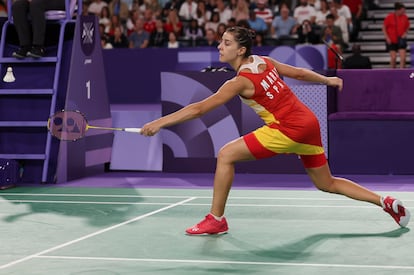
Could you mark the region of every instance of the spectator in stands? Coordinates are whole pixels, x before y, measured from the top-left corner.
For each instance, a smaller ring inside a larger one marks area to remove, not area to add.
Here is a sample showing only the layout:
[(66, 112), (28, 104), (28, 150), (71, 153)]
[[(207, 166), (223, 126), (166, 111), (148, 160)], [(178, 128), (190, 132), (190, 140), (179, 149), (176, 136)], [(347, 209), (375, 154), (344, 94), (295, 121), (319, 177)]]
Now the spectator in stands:
[(92, 14), (94, 14), (99, 17), (101, 10), (104, 6), (108, 6), (107, 2), (106, 2), (102, 0), (93, 0), (93, 2), (89, 4), (88, 8), (88, 12)]
[(153, 15), (153, 11), (150, 9), (146, 9), (144, 12), (143, 18), (144, 20), (144, 30), (148, 32), (150, 34), (155, 31), (156, 27), (156, 24), (155, 19)]
[(296, 34), (297, 28), (297, 23), (295, 19), (291, 16), (290, 15), (290, 10), (287, 4), (283, 3), (279, 6), (280, 15), (275, 17), (273, 20), (271, 27), (271, 33), (272, 37), (280, 39), (287, 38), (285, 37), (289, 38), (294, 34)]
[(197, 10), (197, 5), (196, 1), (192, 0), (186, 0), (181, 4), (178, 15), (181, 21), (183, 22), (187, 22), (194, 18), (197, 18), (196, 12)]
[(134, 9), (130, 11), (128, 20), (127, 20), (126, 24), (126, 28), (127, 30), (126, 35), (128, 36), (134, 31), (135, 27), (135, 23), (138, 18), (139, 18), (140, 14), (138, 9)]
[(407, 41), (406, 43), (407, 34), (410, 28), (410, 23), (408, 18), (405, 12), (405, 6), (400, 2), (396, 2), (394, 6), (394, 12), (389, 13), (384, 20), (383, 25), (383, 32), (385, 37), (387, 50), (390, 54), (390, 62), (391, 68), (396, 68), (397, 50), (399, 55), (400, 61), (400, 68), (405, 68), (406, 62), (406, 57)]
[(111, 22), (109, 26), (105, 29), (105, 31), (109, 36), (113, 36), (116, 27), (121, 27), (122, 31), (124, 31), (124, 29), (122, 24), (118, 15), (111, 15)]
[(168, 16), (164, 25), (164, 28), (167, 33), (172, 32), (176, 33), (176, 37), (180, 37), (182, 35), (183, 29), (183, 24), (180, 20), (176, 9), (170, 9), (168, 13)]
[(214, 11), (218, 12), (220, 16), (220, 23), (225, 23), (223, 24), (227, 25), (229, 19), (232, 18), (232, 10), (228, 7), (224, 1), (225, 0), (216, 0), (216, 8)]
[(19, 41), (20, 48), (11, 55), (17, 58), (24, 58), (28, 56), (35, 58), (39, 58), (45, 56), (45, 49), (44, 47), (46, 31), (46, 25), (45, 10), (65, 10), (65, 0), (41, 0), (37, 1), (21, 0), (16, 0), (12, 5), (12, 14)]
[(174, 32), (170, 32), (168, 37), (168, 41), (167, 48), (179, 48), (180, 46), (178, 40), (177, 42), (177, 37), (175, 33)]
[(269, 30), (270, 30), (273, 19), (273, 12), (268, 6), (268, 0), (257, 0), (256, 3), (257, 7), (254, 10), (255, 14), (256, 12), (256, 17), (259, 18), (263, 19), (267, 26), (266, 31)]
[(7, 14), (7, 7), (4, 0), (0, 0), (0, 17), (5, 17), (9, 16)]
[(219, 44), (217, 40), (216, 31), (211, 28), (206, 30), (206, 35), (204, 40), (199, 40), (199, 42), (198, 46), (211, 47), (212, 47), (216, 48), (218, 45)]
[(316, 13), (318, 11), (321, 9), (321, 0), (308, 0), (308, 4), (314, 8)]
[(209, 21), (207, 21), (204, 27), (205, 31), (205, 32), (209, 29), (217, 30), (215, 29), (217, 29), (220, 22), (220, 14), (217, 12), (215, 11), (211, 13), (211, 17)]
[(360, 46), (358, 44), (354, 44), (352, 48), (352, 55), (346, 58), (343, 64), (343, 68), (346, 69), (371, 69), (372, 65), (369, 57), (365, 56), (362, 55)]
[(308, 4), (307, 0), (300, 0), (300, 2), (298, 6), (294, 9), (294, 13), (293, 15), (299, 25), (301, 25), (302, 24), (304, 20), (308, 20), (313, 24), (315, 23), (316, 15), (316, 13), (315, 8), (309, 5)]
[(196, 19), (198, 22), (198, 26), (204, 30), (205, 24), (210, 20), (211, 16), (211, 11), (207, 10), (206, 5), (204, 1), (199, 1), (197, 7), (196, 15)]
[(316, 44), (320, 42), (320, 38), (316, 33), (310, 21), (311, 20), (304, 20), (302, 24), (298, 27), (297, 31), (298, 37), (298, 43), (303, 44)]
[(232, 16), (236, 21), (236, 22), (240, 20), (247, 20), (249, 17), (249, 2), (248, 4), (247, 0), (237, 0), (236, 6), (234, 10), (233, 8), (232, 15)]
[(334, 25), (334, 17), (332, 14), (328, 14), (326, 18), (326, 25), (322, 30), (322, 40), (326, 43), (330, 44), (331, 43), (335, 44), (341, 51), (344, 46), (344, 42), (342, 36), (342, 31), (338, 26)]
[(335, 5), (332, 5), (330, 9), (330, 13), (334, 18), (334, 25), (339, 27), (341, 29), (342, 33), (343, 44), (344, 48), (347, 48), (348, 47), (349, 39), (348, 24), (346, 18), (338, 13), (338, 12)]
[(217, 28), (216, 33), (216, 40), (219, 41), (221, 40), (222, 36), (226, 30), (227, 28), (226, 24), (222, 23), (220, 23)]
[(363, 15), (364, 10), (363, 6), (364, 2), (363, 0), (343, 0), (343, 4), (349, 7), (352, 17), (352, 27), (350, 31), (350, 41), (353, 42), (357, 40), (358, 39), (358, 35), (361, 28), (361, 23)]
[(251, 29), (258, 33), (267, 34), (268, 29), (267, 25), (263, 19), (259, 17), (257, 17), (256, 13), (254, 10), (250, 10), (249, 15), (250, 15), (248, 21), (247, 21)]
[(315, 24), (320, 27), (322, 27), (326, 25), (326, 16), (330, 13), (329, 9), (329, 5), (327, 1), (328, 0), (320, 0), (320, 8), (317, 12), (316, 10), (315, 20)]
[(108, 42), (112, 45), (113, 48), (128, 48), (129, 46), (129, 42), (127, 37), (123, 32), (122, 28), (120, 26), (116, 26), (114, 30), (114, 35), (110, 37)]
[(111, 16), (110, 13), (109, 8), (108, 6), (101, 8), (101, 12), (99, 18), (99, 24), (103, 24), (106, 27), (110, 25)]
[(149, 43), (149, 47), (166, 47), (168, 42), (168, 34), (164, 29), (164, 24), (162, 20), (162, 19), (159, 18), (155, 20), (155, 24), (156, 28), (155, 29), (150, 35)]
[(352, 19), (352, 14), (349, 7), (347, 5), (343, 4), (343, 0), (334, 0), (333, 3), (334, 3), (333, 5), (337, 10), (339, 16), (343, 16), (346, 20), (348, 29), (348, 32), (352, 32), (353, 28)]
[(129, 9), (127, 4), (122, 0), (111, 0), (111, 1), (108, 6), (111, 15), (118, 15), (122, 24), (125, 24), (128, 18), (129, 14)]
[(144, 30), (144, 22), (143, 18), (138, 18), (135, 24), (135, 28), (134, 32), (130, 34), (129, 39), (129, 48), (137, 49), (138, 48), (147, 48), (149, 44), (149, 34), (148, 32)]
[(204, 37), (204, 33), (203, 29), (199, 27), (198, 22), (196, 19), (192, 19), (189, 25), (185, 28), (184, 33), (185, 38), (189, 39), (192, 41), (192, 45), (195, 46), (198, 39), (202, 39)]

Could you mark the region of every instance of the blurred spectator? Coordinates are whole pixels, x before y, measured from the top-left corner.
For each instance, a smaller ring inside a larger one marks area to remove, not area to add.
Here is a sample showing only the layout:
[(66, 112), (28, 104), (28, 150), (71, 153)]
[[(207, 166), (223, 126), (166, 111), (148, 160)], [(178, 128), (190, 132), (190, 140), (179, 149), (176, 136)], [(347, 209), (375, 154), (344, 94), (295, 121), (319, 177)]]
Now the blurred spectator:
[(338, 26), (334, 25), (334, 17), (332, 14), (328, 14), (326, 18), (326, 25), (322, 30), (322, 39), (325, 43), (332, 44), (330, 43), (335, 44), (338, 48), (342, 50), (344, 43), (342, 36), (342, 31)]
[(160, 19), (156, 19), (155, 22), (156, 29), (150, 34), (149, 42), (149, 46), (152, 47), (166, 47), (168, 42), (168, 34), (164, 29), (164, 24), (162, 20)]
[(149, 34), (148, 32), (144, 30), (144, 21), (141, 17), (136, 20), (135, 26), (135, 30), (129, 36), (129, 48), (147, 48), (149, 43)]
[(215, 30), (211, 29), (207, 29), (205, 39), (201, 40), (199, 40), (199, 45), (197, 46), (213, 47), (217, 47), (219, 44), (217, 40), (216, 34)]
[(114, 35), (110, 37), (108, 42), (112, 45), (113, 48), (127, 48), (129, 47), (129, 43), (128, 39), (121, 29), (121, 27), (117, 26), (114, 30)]
[(384, 20), (382, 29), (385, 37), (387, 50), (390, 54), (390, 62), (391, 68), (396, 68), (397, 50), (400, 58), (400, 68), (405, 68), (406, 61), (407, 41), (407, 34), (410, 28), (410, 23), (408, 18), (405, 12), (405, 6), (400, 2), (396, 2), (394, 5), (394, 11), (388, 14)]
[(101, 45), (102, 49), (112, 49), (113, 47), (111, 43), (109, 42), (107, 37), (103, 36), (101, 36)]
[(311, 24), (310, 20), (304, 20), (302, 24), (299, 26), (297, 31), (298, 35), (298, 43), (303, 44), (316, 44), (320, 42), (320, 38), (316, 33)]
[(220, 23), (223, 23), (227, 25), (228, 21), (232, 16), (232, 10), (228, 7), (224, 1), (225, 0), (216, 0), (216, 8), (217, 9), (213, 10), (219, 13), (220, 21), (219, 19)]
[(336, 6), (332, 5), (330, 9), (330, 13), (334, 18), (334, 25), (339, 27), (341, 29), (342, 33), (343, 44), (345, 48), (349, 47), (347, 45), (349, 42), (349, 37), (348, 26), (346, 18), (338, 13)]
[(343, 16), (346, 20), (348, 29), (348, 32), (352, 32), (353, 27), (352, 20), (352, 15), (350, 9), (347, 5), (343, 4), (343, 0), (334, 0), (333, 2), (335, 7), (337, 10), (339, 16)]
[(227, 28), (226, 24), (222, 23), (220, 23), (217, 28), (216, 33), (216, 40), (219, 41), (222, 39), (222, 35), (223, 35)]
[(270, 30), (273, 19), (273, 14), (272, 10), (268, 7), (268, 0), (257, 0), (256, 5), (257, 6), (254, 10), (255, 14), (256, 12), (256, 17), (259, 18), (263, 19), (267, 26), (266, 30)]
[(5, 3), (5, 0), (0, 0), (0, 17), (7, 17), (7, 7)]
[(168, 41), (167, 48), (179, 48), (180, 46), (178, 40), (177, 42), (177, 37), (175, 33), (174, 32), (170, 32), (168, 36)]
[(280, 9), (280, 15), (275, 17), (273, 20), (271, 27), (271, 33), (272, 37), (278, 38), (291, 37), (291, 35), (296, 33), (297, 29), (296, 27), (297, 25), (296, 20), (291, 16), (290, 15), (290, 10), (287, 4), (282, 3), (280, 6), (279, 11)]
[(315, 8), (309, 5), (308, 4), (307, 0), (300, 0), (299, 5), (294, 9), (294, 13), (293, 15), (299, 25), (301, 25), (302, 24), (304, 20), (308, 20), (313, 24), (314, 24), (316, 16), (316, 13)]
[(196, 19), (192, 19), (189, 24), (188, 27), (185, 28), (184, 33), (185, 38), (189, 39), (192, 41), (192, 45), (195, 46), (196, 44), (196, 40), (204, 37), (204, 33), (202, 29), (202, 28), (199, 27), (198, 22)]
[(268, 29), (267, 25), (263, 19), (259, 17), (257, 17), (256, 12), (253, 10), (252, 9), (249, 13), (250, 17), (249, 17), (248, 21), (247, 21), (251, 29), (252, 29), (259, 33), (267, 34)]
[(346, 69), (371, 69), (372, 65), (369, 57), (361, 55), (361, 49), (359, 45), (355, 44), (354, 44), (352, 48), (352, 55), (346, 58), (343, 64), (343, 68)]
[(110, 7), (106, 6), (102, 8), (101, 11), (99, 18), (99, 24), (103, 24), (105, 27), (109, 26), (111, 21), (110, 19), (111, 15), (110, 14), (109, 8)]
[(114, 35), (114, 31), (116, 27), (120, 26), (123, 32), (123, 26), (120, 21), (119, 16), (115, 15), (111, 15), (111, 20), (110, 25), (106, 27), (105, 32), (110, 36)]
[(206, 33), (207, 29), (211, 29), (216, 30), (220, 22), (220, 15), (219, 13), (214, 11), (214, 12), (211, 13), (211, 17), (210, 20), (206, 22), (204, 28)]
[(164, 24), (164, 28), (167, 33), (172, 32), (174, 32), (175, 33), (177, 37), (181, 36), (183, 31), (183, 24), (180, 20), (177, 13), (177, 10), (173, 9), (171, 9), (170, 11), (169, 9), (167, 20), (166, 18), (166, 23)]
[(100, 0), (93, 0), (93, 2), (89, 4), (88, 8), (88, 12), (94, 14), (99, 17), (101, 10), (104, 6), (108, 6), (107, 2)]
[(127, 20), (126, 24), (127, 32), (127, 36), (128, 36), (134, 31), (135, 27), (135, 23), (138, 18), (139, 18), (140, 14), (139, 15), (139, 10), (135, 9), (135, 10), (130, 11), (128, 20)]
[(196, 15), (196, 19), (198, 22), (198, 26), (204, 30), (205, 23), (209, 21), (211, 17), (211, 11), (207, 10), (206, 5), (204, 1), (199, 1), (197, 7)]
[(320, 10), (316, 11), (315, 20), (315, 24), (321, 27), (325, 25), (326, 23), (326, 16), (330, 13), (329, 9), (329, 5), (327, 1), (328, 0), (320, 0)]
[(195, 1), (191, 0), (184, 0), (186, 1), (182, 3), (178, 14), (181, 21), (188, 21), (194, 18), (197, 18), (196, 14), (197, 8), (197, 4)]
[(155, 18), (154, 20), (153, 11), (150, 9), (146, 9), (144, 13), (143, 20), (144, 18), (144, 30), (148, 32), (150, 35), (154, 30), (155, 32), (156, 27)]
[(118, 15), (120, 19), (122, 24), (125, 24), (128, 18), (129, 14), (129, 10), (128, 6), (124, 1), (120, 0), (111, 0), (111, 1), (108, 6), (111, 15)]
[(254, 42), (254, 46), (259, 47), (265, 46), (264, 45), (264, 39), (263, 34), (259, 33), (256, 33)]
[(314, 8), (316, 12), (320, 10), (321, 8), (321, 3), (320, 5), (321, 0), (308, 0), (308, 4), (313, 7), (314, 7)]
[(249, 3), (246, 1), (248, 0), (237, 0), (236, 5), (232, 12), (232, 19), (233, 17), (236, 21), (236, 22), (240, 20), (247, 20), (249, 17)]
[(361, 23), (364, 11), (363, 2), (365, 1), (361, 0), (343, 0), (343, 4), (348, 6), (350, 10), (352, 17), (352, 28), (350, 31), (350, 41), (355, 41), (358, 39), (358, 35), (361, 28)]
[(248, 20), (240, 20), (236, 22), (237, 26), (243, 27), (249, 29), (251, 28), (249, 23)]
[(151, 10), (153, 14), (154, 17), (158, 17), (161, 16), (161, 12), (162, 8), (158, 0), (147, 0), (145, 6), (146, 6), (146, 10)]
[(180, 8), (180, 2), (182, 1), (178, 0), (171, 0), (167, 2), (164, 7), (165, 10), (169, 10), (174, 9), (178, 11)]

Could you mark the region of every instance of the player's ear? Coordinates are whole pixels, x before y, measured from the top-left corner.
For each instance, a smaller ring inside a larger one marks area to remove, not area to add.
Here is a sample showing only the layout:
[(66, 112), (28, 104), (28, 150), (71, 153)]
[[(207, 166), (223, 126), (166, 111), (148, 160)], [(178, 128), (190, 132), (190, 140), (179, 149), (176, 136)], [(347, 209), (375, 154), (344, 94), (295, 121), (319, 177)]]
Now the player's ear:
[(238, 55), (240, 56), (244, 56), (246, 52), (246, 47), (240, 47), (238, 50)]

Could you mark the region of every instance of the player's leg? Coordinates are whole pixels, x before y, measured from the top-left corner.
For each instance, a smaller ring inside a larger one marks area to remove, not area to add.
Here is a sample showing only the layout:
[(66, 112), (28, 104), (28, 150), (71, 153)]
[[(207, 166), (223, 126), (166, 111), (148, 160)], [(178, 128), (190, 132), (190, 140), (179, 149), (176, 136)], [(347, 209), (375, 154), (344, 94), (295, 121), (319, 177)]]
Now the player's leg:
[(242, 137), (235, 140), (225, 145), (218, 153), (216, 169), (214, 180), (213, 198), (212, 200), (211, 211), (202, 221), (186, 230), (186, 234), (194, 235), (222, 234), (228, 232), (228, 227), (226, 219), (223, 216), (227, 199), (234, 179), (234, 166), (237, 161), (249, 160), (254, 158)]
[(314, 168), (307, 168), (306, 170), (312, 181), (317, 188), (323, 191), (331, 193), (340, 194), (344, 195), (353, 199), (363, 201), (369, 202), (380, 206), (381, 204), (380, 200), (381, 196), (359, 185), (354, 182), (344, 178), (336, 177), (332, 176), (328, 163), (320, 167)]
[(410, 219), (410, 212), (402, 205), (401, 201), (398, 200), (389, 196), (383, 197), (361, 186), (354, 182), (347, 179), (332, 176), (327, 162), (325, 165), (315, 168), (307, 168), (306, 170), (312, 181), (317, 188), (323, 191), (344, 195), (350, 198), (357, 200), (369, 202), (382, 207), (385, 212), (389, 213), (398, 224), (402, 227), (406, 227)]
[(242, 137), (235, 140), (225, 145), (218, 153), (217, 162), (214, 180), (213, 199), (211, 209), (211, 213), (217, 217), (221, 217), (224, 213), (225, 206), (227, 199), (234, 177), (234, 165), (236, 162), (255, 159), (254, 158)]

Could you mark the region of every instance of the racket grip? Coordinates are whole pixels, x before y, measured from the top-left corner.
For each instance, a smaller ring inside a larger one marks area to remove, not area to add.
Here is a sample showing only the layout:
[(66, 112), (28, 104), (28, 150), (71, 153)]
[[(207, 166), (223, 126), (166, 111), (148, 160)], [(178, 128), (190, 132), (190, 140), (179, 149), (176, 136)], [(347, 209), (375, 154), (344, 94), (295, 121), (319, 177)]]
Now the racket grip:
[(141, 133), (141, 128), (124, 128), (124, 131), (128, 132)]

